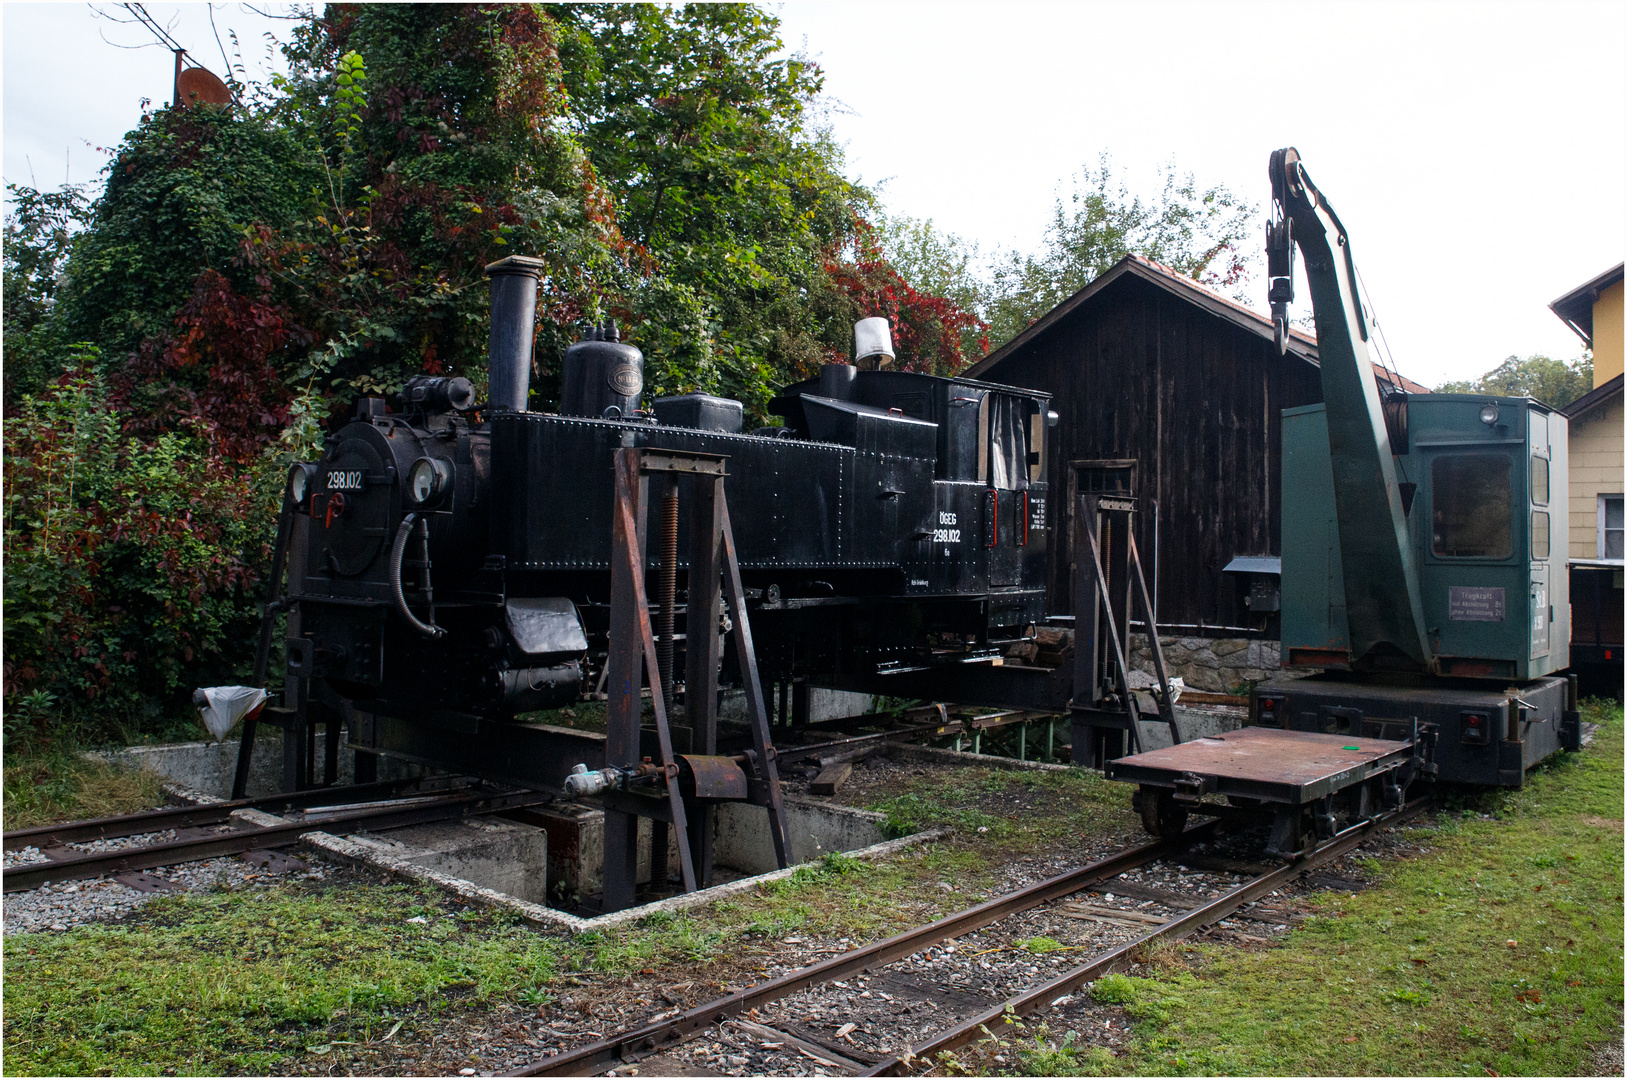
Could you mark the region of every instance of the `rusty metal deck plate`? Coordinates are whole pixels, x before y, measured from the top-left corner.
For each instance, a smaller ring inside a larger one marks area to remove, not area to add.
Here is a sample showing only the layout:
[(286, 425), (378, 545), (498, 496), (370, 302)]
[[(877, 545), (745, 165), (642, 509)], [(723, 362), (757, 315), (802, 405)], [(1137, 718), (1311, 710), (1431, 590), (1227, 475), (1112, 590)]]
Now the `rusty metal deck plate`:
[(1109, 779), (1181, 789), (1201, 779), (1202, 791), (1264, 799), (1271, 802), (1308, 803), (1401, 765), (1412, 753), (1410, 742), (1247, 727), (1218, 735), (1107, 762), (1106, 774)]

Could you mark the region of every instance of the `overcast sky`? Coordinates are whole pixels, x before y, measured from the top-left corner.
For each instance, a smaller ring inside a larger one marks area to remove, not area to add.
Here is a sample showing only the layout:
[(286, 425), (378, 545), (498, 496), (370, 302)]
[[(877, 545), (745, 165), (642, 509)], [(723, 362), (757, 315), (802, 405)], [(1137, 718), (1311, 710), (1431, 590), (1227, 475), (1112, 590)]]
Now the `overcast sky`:
[[(778, 8), (788, 46), (804, 49), (824, 67), (835, 136), (845, 145), (851, 173), (882, 188), (891, 212), (924, 218), (991, 251), (1037, 249), (1054, 201), (1077, 170), (1106, 150), (1140, 193), (1155, 194), (1156, 166), (1170, 161), (1263, 205), (1270, 194), (1265, 168), (1271, 150), (1293, 144), (1350, 231), (1356, 259), (1400, 371), (1427, 384), (1478, 375), (1513, 353), (1576, 357), (1581, 344), (1546, 307), (1549, 301), (1622, 259), (1627, 198), (1627, 7), (1614, 4), (888, 4), (786, 3)], [(141, 99), (169, 100), (173, 61), (160, 47), (123, 50), (153, 40), (145, 30), (97, 19), (86, 4), (4, 4), (4, 179), (44, 187), (93, 179), (106, 158), (92, 148), (113, 146), (139, 119)], [(198, 60), (218, 73), (224, 65), (204, 5), (148, 4)], [(216, 4), (216, 26), (237, 29), (250, 77), (264, 78), (262, 32), (287, 30), (235, 4)], [(1302, 287), (1297, 314), (1310, 310)]]

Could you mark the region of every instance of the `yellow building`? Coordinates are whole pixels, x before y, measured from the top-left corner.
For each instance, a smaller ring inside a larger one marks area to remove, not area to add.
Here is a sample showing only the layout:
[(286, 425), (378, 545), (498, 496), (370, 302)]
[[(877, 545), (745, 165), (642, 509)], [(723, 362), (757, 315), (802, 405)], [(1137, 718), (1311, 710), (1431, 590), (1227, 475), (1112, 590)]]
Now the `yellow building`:
[(1594, 389), (1561, 410), (1569, 417), (1569, 472), (1570, 500), (1569, 557), (1572, 612), (1571, 664), (1590, 685), (1584, 691), (1622, 695), (1624, 510), (1623, 374), (1624, 370), (1623, 309), (1623, 264), (1619, 264), (1554, 301), (1549, 307), (1593, 350)]

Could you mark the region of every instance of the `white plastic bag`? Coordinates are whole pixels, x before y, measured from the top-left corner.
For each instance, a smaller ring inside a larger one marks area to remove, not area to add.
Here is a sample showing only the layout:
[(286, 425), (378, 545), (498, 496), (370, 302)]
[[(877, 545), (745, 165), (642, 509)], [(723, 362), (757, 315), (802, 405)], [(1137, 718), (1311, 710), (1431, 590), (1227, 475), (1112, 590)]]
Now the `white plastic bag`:
[(241, 686), (199, 688), (193, 695), (193, 703), (199, 707), (203, 723), (217, 742), (222, 741), (239, 720), (259, 709), (267, 699), (268, 695), (264, 689)]

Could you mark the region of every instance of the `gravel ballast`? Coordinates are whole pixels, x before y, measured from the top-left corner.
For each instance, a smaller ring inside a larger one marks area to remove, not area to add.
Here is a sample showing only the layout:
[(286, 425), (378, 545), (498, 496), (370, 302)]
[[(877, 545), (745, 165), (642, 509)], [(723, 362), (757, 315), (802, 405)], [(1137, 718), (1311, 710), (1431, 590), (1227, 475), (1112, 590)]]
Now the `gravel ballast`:
[[(142, 891), (105, 877), (49, 884), (36, 889), (5, 894), (3, 904), (3, 932), (6, 936), (22, 933), (61, 932), (83, 925), (125, 917), (155, 897), (174, 894), (166, 891)], [(289, 875), (270, 875), (233, 855), (142, 871), (146, 875), (175, 883), (184, 891), (204, 891), (216, 888), (249, 888), (290, 880)], [(176, 831), (169, 831), (65, 845), (72, 851), (94, 854), (176, 840)], [(50, 861), (38, 848), (28, 847), (4, 853), (4, 867), (9, 867)], [(319, 880), (330, 872), (323, 864), (313, 862), (302, 876)]]

